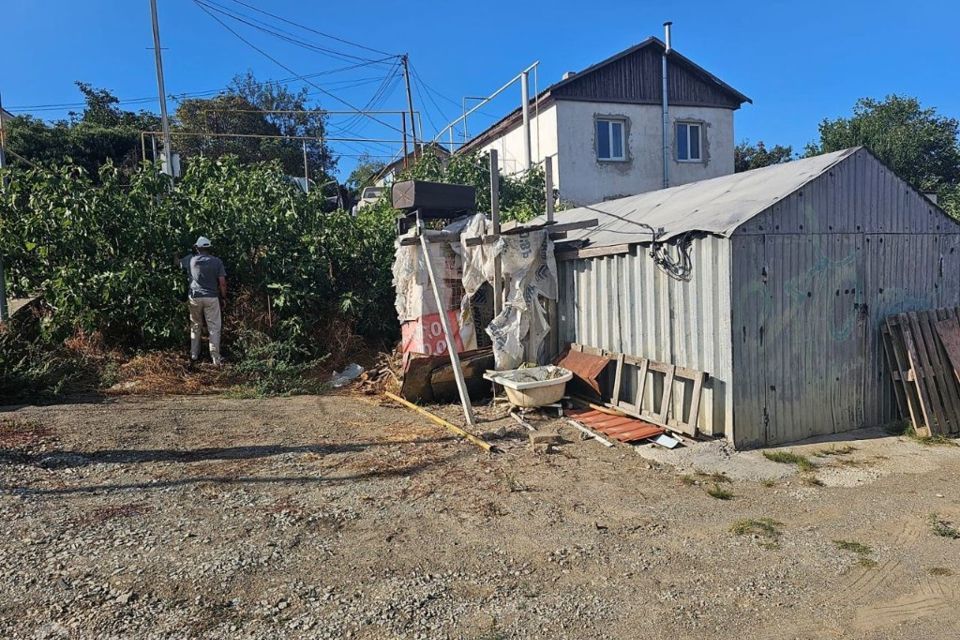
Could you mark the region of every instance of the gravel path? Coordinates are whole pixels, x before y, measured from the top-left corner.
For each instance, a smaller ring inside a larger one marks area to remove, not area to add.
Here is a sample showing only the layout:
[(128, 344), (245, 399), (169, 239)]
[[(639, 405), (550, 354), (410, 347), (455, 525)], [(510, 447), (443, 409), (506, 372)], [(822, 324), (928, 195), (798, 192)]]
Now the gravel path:
[[(960, 541), (933, 534), (929, 514), (960, 527), (960, 447), (927, 447), (902, 438), (876, 439), (843, 453), (815, 458), (816, 472), (762, 480), (714, 477), (645, 458), (625, 445), (607, 449), (556, 423), (542, 424), (564, 437), (562, 445), (530, 447), (525, 429), (504, 418), (484, 426), (489, 432), (504, 427), (500, 453), (490, 456), (403, 409), (347, 395), (246, 400), (209, 397), (90, 399), (50, 406), (0, 407), (0, 638), (484, 638), (877, 638), (957, 638), (960, 634)], [(817, 478), (847, 478), (851, 469), (862, 471), (863, 481), (818, 483)], [(883, 467), (890, 458), (914, 461), (892, 469)]]

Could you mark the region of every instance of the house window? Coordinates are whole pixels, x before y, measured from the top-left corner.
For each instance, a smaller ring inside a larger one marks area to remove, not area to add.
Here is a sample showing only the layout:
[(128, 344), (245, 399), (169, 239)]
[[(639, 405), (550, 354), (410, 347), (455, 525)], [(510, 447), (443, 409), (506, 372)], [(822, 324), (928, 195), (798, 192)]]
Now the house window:
[(678, 161), (685, 162), (698, 162), (702, 161), (702, 138), (701, 140), (702, 125), (698, 123), (678, 122), (676, 125), (676, 156)]
[(601, 161), (622, 161), (626, 159), (624, 135), (625, 129), (625, 119), (596, 118), (596, 143), (597, 159)]

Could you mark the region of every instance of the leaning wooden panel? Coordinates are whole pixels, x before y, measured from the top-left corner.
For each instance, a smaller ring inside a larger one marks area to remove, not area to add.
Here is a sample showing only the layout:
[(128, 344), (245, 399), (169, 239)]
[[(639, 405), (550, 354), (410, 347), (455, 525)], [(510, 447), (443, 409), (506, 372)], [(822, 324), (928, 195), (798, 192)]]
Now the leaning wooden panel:
[(900, 418), (906, 420), (912, 420), (912, 416), (910, 410), (907, 405), (907, 399), (905, 387), (906, 382), (903, 378), (903, 373), (898, 366), (893, 353), (892, 338), (888, 327), (884, 324), (881, 328), (881, 340), (888, 369), (890, 373)]
[(957, 396), (954, 384), (954, 377), (948, 362), (941, 355), (941, 350), (936, 333), (932, 325), (935, 317), (935, 311), (917, 312), (916, 319), (920, 329), (923, 343), (920, 347), (926, 350), (927, 359), (930, 364), (933, 375), (930, 379), (930, 383), (935, 385), (943, 407), (945, 417), (947, 421), (943, 429), (944, 434), (955, 432), (960, 421), (960, 400)]
[(930, 432), (924, 408), (920, 398), (919, 389), (916, 383), (916, 377), (910, 366), (909, 358), (904, 340), (903, 331), (896, 317), (887, 317), (886, 326), (890, 340), (889, 344), (899, 372), (912, 424), (916, 433), (922, 436), (929, 436)]
[[(952, 383), (954, 392), (960, 396), (960, 325), (955, 310), (945, 309), (938, 312), (938, 319), (933, 326), (940, 340), (940, 344), (945, 362), (944, 363), (948, 379)], [(952, 435), (960, 433), (960, 423), (953, 425)]]
[(929, 375), (928, 368), (915, 344), (913, 329), (907, 314), (899, 314), (898, 323), (901, 330), (905, 349), (910, 367), (909, 373), (917, 388), (921, 408), (927, 428), (927, 436), (939, 433), (945, 420), (942, 415), (942, 409), (939, 404), (939, 397), (935, 402), (931, 396), (932, 389), (926, 382), (926, 376)]

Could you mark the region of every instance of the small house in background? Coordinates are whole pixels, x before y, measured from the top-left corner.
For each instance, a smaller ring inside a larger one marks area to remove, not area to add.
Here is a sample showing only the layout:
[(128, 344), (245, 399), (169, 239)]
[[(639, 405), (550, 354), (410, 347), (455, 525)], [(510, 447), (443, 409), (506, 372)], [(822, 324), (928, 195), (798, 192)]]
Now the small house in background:
[[(660, 39), (653, 37), (582, 71), (566, 74), (562, 80), (546, 89), (530, 102), (531, 164), (539, 164), (547, 157), (553, 158), (554, 179), (561, 201), (583, 205), (663, 188), (665, 177), (672, 186), (734, 173), (734, 112), (750, 99), (671, 48), (667, 53), (667, 127), (663, 115), (663, 59), (667, 46)], [(497, 149), (502, 173), (511, 174), (527, 170), (522, 112), (520, 107), (466, 143), (458, 152), (482, 152)], [(664, 155), (664, 136), (669, 147)]]
[[(772, 445), (891, 422), (899, 416), (881, 337), (881, 324), (890, 314), (960, 305), (960, 225), (861, 146), (815, 157), (556, 213), (558, 223), (598, 218), (598, 227), (568, 233), (568, 239), (585, 241), (584, 247), (558, 254), (559, 281), (558, 328), (560, 343), (578, 343), (709, 373), (697, 422), (702, 433), (726, 437), (739, 448)], [(673, 414), (682, 416), (691, 398), (675, 392)]]

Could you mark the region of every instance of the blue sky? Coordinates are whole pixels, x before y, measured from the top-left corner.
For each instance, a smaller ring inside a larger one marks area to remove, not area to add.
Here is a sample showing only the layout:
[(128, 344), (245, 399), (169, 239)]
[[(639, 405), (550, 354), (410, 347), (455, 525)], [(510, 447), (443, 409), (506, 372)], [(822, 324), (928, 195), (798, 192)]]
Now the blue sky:
[[(817, 124), (824, 118), (848, 114), (857, 97), (912, 94), (945, 115), (960, 117), (960, 3), (946, 0), (885, 1), (721, 2), (716, 1), (587, 3), (564, 0), (549, 3), (485, 2), (305, 2), (301, 0), (242, 0), (323, 32), (390, 53), (408, 52), (420, 79), (414, 83), (414, 98), (428, 135), (457, 115), (462, 95), (486, 95), (536, 59), (540, 89), (558, 80), (564, 71), (581, 69), (652, 35), (661, 36), (663, 20), (674, 21), (674, 47), (754, 100), (736, 114), (736, 138), (793, 145), (798, 150), (817, 136)], [(106, 88), (125, 100), (156, 96), (148, 0), (4, 0), (4, 49), (0, 86), (6, 108), (47, 118), (64, 117), (69, 107), (37, 107), (79, 102), (74, 79)], [(251, 70), (259, 78), (285, 78), (294, 75), (245, 45), (189, 0), (158, 0), (168, 94), (214, 90), (226, 85), (235, 74)], [(305, 41), (349, 56), (345, 59), (297, 47), (238, 23), (223, 19), (245, 37), (299, 75), (325, 72), (382, 56), (301, 30), (296, 33)], [(376, 64), (316, 77), (314, 82), (354, 106), (364, 106), (391, 73), (389, 64)], [(334, 144), (347, 170), (359, 152), (388, 155), (400, 148), (394, 142)], [(469, 126), (474, 133), (520, 103), (518, 88), (486, 108)], [(379, 124), (339, 119), (333, 125), (356, 136), (399, 140), (397, 133)], [(403, 109), (406, 101), (402, 83), (396, 77), (385, 86), (387, 96), (376, 104), (383, 109)], [(308, 86), (320, 106), (336, 110), (344, 105)], [(209, 0), (252, 16), (258, 15), (233, 0)], [(156, 100), (125, 104), (125, 108), (157, 110)]]

